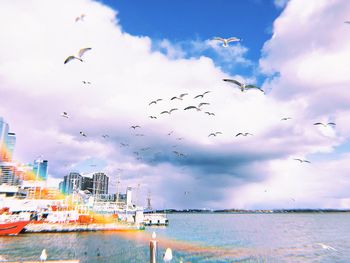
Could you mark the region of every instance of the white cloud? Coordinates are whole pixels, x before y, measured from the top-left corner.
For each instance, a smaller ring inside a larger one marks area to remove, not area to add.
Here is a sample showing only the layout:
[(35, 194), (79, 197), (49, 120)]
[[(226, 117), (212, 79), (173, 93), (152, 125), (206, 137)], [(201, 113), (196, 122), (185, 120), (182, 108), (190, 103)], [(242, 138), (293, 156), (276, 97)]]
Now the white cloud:
[(287, 4), (289, 0), (274, 0), (274, 3), (276, 7), (280, 8), (284, 8)]

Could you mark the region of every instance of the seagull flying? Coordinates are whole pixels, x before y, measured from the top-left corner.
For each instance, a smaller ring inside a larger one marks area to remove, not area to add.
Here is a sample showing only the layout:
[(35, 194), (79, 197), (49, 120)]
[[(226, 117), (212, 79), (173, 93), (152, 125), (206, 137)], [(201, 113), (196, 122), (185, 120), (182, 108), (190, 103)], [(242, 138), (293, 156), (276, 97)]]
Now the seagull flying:
[(80, 131), (79, 133), (84, 137), (88, 137), (87, 136), (84, 132)]
[(149, 105), (156, 104), (158, 104), (156, 103), (163, 100), (161, 99), (156, 99), (158, 100), (151, 101), (149, 104)]
[(129, 128), (131, 128), (135, 130), (137, 128), (142, 128), (138, 125), (133, 125)]
[(101, 136), (105, 139), (109, 138), (109, 135), (105, 134)]
[(75, 18), (75, 22), (77, 22), (81, 20), (82, 21), (84, 21), (85, 14), (81, 14), (81, 15)]
[(210, 103), (204, 102), (200, 103), (199, 102), (198, 108), (200, 108), (202, 106), (206, 105), (210, 105)]
[(83, 84), (91, 84), (91, 82), (87, 81), (82, 81)]
[(42, 262), (47, 260), (47, 256), (46, 249), (43, 249), (40, 256), (40, 261)]
[(69, 116), (67, 112), (64, 112), (60, 115), (65, 118), (69, 118)]
[(294, 160), (296, 160), (300, 162), (301, 163), (305, 162), (308, 163), (312, 163), (310, 161), (303, 159), (298, 158), (294, 158)]
[(328, 122), (327, 124), (319, 122), (312, 124), (315, 125), (321, 125), (325, 127), (333, 125), (331, 126), (333, 126), (337, 125), (333, 122)]
[(179, 109), (176, 108), (172, 108), (174, 109), (170, 109), (169, 111), (164, 111), (159, 114), (166, 114), (164, 113), (172, 114), (170, 113), (174, 111)]
[(315, 243), (320, 246), (324, 249), (330, 250), (337, 251), (336, 249), (332, 247), (322, 243)]
[(189, 106), (185, 108), (184, 109), (184, 110), (195, 109), (198, 111), (202, 110), (198, 107), (194, 106)]
[(215, 40), (223, 42), (223, 46), (222, 44), (223, 47), (228, 47), (228, 44), (231, 42), (237, 42), (241, 40), (235, 37), (231, 37), (226, 39), (224, 38), (218, 37), (214, 37), (214, 41)]
[(264, 92), (261, 88), (254, 85), (247, 85), (236, 80), (232, 79), (223, 79), (223, 81), (224, 81), (236, 84), (241, 90), (243, 93), (245, 90), (252, 89), (257, 89), (264, 93)]
[(155, 116), (149, 116), (149, 118), (153, 119), (157, 119), (157, 117)]
[(252, 135), (250, 136), (254, 135), (247, 132), (243, 133), (239, 133), (234, 136), (236, 137), (241, 135), (244, 136)]
[(210, 112), (206, 112), (204, 113), (210, 115), (215, 116), (215, 114)]
[(175, 96), (171, 98), (171, 100), (178, 99), (179, 100), (183, 100), (183, 97), (189, 94), (187, 93), (182, 93), (184, 94), (180, 94), (179, 97)]
[(81, 57), (88, 51), (92, 49), (93, 48), (83, 48), (79, 50), (78, 55), (79, 56), (75, 56), (73, 55), (69, 56), (65, 59), (64, 64), (65, 64), (72, 60), (76, 59), (81, 61), (82, 63), (83, 61)]
[(202, 94), (200, 94), (194, 97), (194, 99), (199, 98), (199, 97), (203, 98), (205, 94), (209, 93), (212, 91), (207, 91)]
[(208, 137), (213, 136), (217, 136), (218, 134), (222, 134), (222, 132), (216, 132), (214, 133), (210, 133), (208, 136)]
[(280, 120), (283, 121), (288, 120), (293, 118), (290, 117), (285, 117)]

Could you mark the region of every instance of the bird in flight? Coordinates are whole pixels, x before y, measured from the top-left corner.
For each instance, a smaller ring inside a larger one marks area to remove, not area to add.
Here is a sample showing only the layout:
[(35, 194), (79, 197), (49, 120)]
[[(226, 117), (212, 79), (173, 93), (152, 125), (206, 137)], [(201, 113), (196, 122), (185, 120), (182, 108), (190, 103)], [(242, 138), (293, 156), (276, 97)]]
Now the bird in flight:
[(214, 40), (220, 41), (224, 44), (221, 46), (226, 47), (228, 47), (228, 44), (232, 42), (239, 42), (240, 40), (239, 38), (233, 37), (227, 38), (227, 39), (219, 37), (214, 37)]
[(126, 143), (120, 143), (121, 146), (119, 147), (128, 147), (130, 145)]
[(312, 163), (310, 161), (303, 159), (298, 158), (294, 158), (294, 160), (296, 160), (300, 162), (301, 163), (305, 162), (308, 163)]
[(199, 108), (205, 105), (210, 105), (210, 103), (205, 102), (201, 102), (200, 104), (199, 102), (198, 108)]
[(129, 128), (131, 128), (135, 130), (137, 128), (142, 128), (138, 125), (133, 125)]
[(234, 136), (236, 137), (242, 135), (243, 136), (245, 136), (252, 135), (250, 136), (254, 135), (247, 132), (243, 133), (239, 132), (241, 133), (238, 133)]
[(82, 81), (83, 84), (91, 84), (91, 82), (87, 81)]
[(185, 108), (184, 109), (184, 110), (195, 109), (198, 111), (202, 110), (198, 107), (194, 106), (189, 106)]
[(321, 125), (325, 127), (329, 126), (333, 126), (337, 125), (333, 122), (329, 122), (325, 124), (325, 123), (318, 122), (313, 124), (314, 125)]
[(163, 100), (161, 99), (156, 99), (158, 100), (151, 101), (149, 104), (149, 105), (156, 104), (158, 104), (156, 103)]
[(81, 15), (75, 18), (75, 22), (82, 21), (84, 21), (85, 14), (81, 14)]
[(283, 121), (288, 120), (293, 118), (290, 117), (285, 117), (280, 120)]
[(171, 114), (171, 112), (172, 112), (179, 109), (176, 108), (172, 108), (174, 109), (170, 109), (169, 111), (163, 111), (159, 114), (166, 114), (164, 113)]
[(105, 139), (109, 138), (109, 135), (105, 134), (101, 136)]
[(208, 137), (213, 136), (217, 136), (218, 134), (222, 134), (222, 132), (216, 132), (214, 133), (210, 133), (208, 136)]
[(79, 133), (84, 137), (88, 137), (87, 136), (84, 132), (80, 131)]
[(155, 116), (149, 116), (149, 118), (153, 119), (157, 119), (157, 117)]
[(170, 136), (174, 131), (171, 131), (166, 135)]
[(171, 100), (178, 99), (179, 100), (183, 100), (183, 97), (189, 94), (187, 93), (182, 93), (184, 94), (180, 94), (179, 97), (175, 96), (171, 98)]
[(254, 85), (247, 85), (236, 80), (232, 79), (223, 79), (223, 81), (224, 81), (236, 84), (241, 90), (243, 93), (245, 90), (252, 89), (257, 89), (264, 93), (264, 92), (261, 88)]
[(144, 134), (138, 134), (140, 133), (136, 134), (134, 135), (136, 136), (144, 136)]
[(196, 95), (194, 98), (194, 99), (199, 98), (203, 98), (205, 94), (209, 93), (212, 91), (207, 91), (202, 94)]
[(349, 24), (350, 24), (350, 21), (344, 21), (344, 23)]
[(69, 118), (69, 116), (67, 112), (62, 112), (61, 117), (68, 118)]
[(73, 55), (69, 56), (65, 59), (64, 64), (65, 64), (72, 60), (76, 59), (82, 62), (83, 62), (82, 57), (86, 52), (92, 49), (93, 48), (83, 48), (79, 50), (78, 55), (79, 56), (75, 56)]
[(320, 246), (324, 249), (329, 250), (338, 251), (336, 249), (328, 245), (321, 243), (315, 243)]
[(206, 115), (207, 113), (210, 117), (210, 115), (215, 116), (215, 114), (211, 112), (205, 112)]

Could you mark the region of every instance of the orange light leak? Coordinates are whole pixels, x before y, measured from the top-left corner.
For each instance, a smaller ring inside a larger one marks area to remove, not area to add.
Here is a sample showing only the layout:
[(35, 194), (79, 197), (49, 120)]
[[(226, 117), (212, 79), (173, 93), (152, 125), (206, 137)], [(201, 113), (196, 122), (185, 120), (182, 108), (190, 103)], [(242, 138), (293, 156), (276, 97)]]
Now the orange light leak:
[[(209, 257), (215, 257), (235, 259), (240, 258), (248, 258), (254, 256), (260, 256), (267, 253), (263, 253), (263, 250), (247, 248), (234, 248), (230, 249), (226, 248), (212, 246), (208, 246), (192, 243), (188, 241), (183, 241), (175, 240), (163, 237), (157, 237), (158, 246), (164, 249), (169, 247), (174, 251), (178, 251), (185, 252), (191, 254), (203, 254)], [(147, 232), (135, 231), (124, 231), (122, 232), (116, 232), (116, 234), (126, 239), (128, 239), (143, 243), (148, 244), (151, 239), (151, 233)]]

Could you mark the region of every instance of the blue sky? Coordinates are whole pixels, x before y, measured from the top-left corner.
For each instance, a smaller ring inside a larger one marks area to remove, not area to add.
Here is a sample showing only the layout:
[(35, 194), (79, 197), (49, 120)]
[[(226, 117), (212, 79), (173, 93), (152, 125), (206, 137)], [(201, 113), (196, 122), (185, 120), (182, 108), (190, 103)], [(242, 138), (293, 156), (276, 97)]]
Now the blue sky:
[[(167, 39), (173, 43), (197, 40), (203, 41), (217, 36), (227, 38), (233, 36), (243, 39), (242, 45), (249, 49), (244, 56), (255, 64), (248, 66), (238, 66), (233, 69), (227, 68), (230, 73), (235, 73), (250, 76), (257, 73), (256, 68), (261, 55), (261, 50), (265, 42), (271, 37), (273, 21), (277, 18), (283, 9), (276, 6), (272, 0), (267, 0), (263, 1), (259, 0), (234, 1), (226, 0), (185, 0), (171, 1), (155, 0), (145, 1), (141, 0), (129, 1), (113, 1), (101, 1), (117, 10), (118, 10), (118, 19), (124, 31), (134, 35), (147, 36), (155, 40)], [(207, 52), (196, 53), (197, 56), (204, 55), (211, 56), (214, 60), (216, 55), (211, 52)], [(214, 61), (220, 66), (223, 62), (218, 59)]]
[[(290, 0), (286, 7), (277, 6), (285, 0), (263, 1), (135, 1), (51, 0), (31, 0), (17, 5), (4, 2), (0, 3), (0, 24), (9, 26), (3, 28), (0, 44), (0, 114), (18, 137), (14, 156), (19, 162), (28, 163), (40, 154), (49, 160), (49, 171), (52, 182), (56, 183), (71, 171), (89, 172), (102, 171), (113, 177), (120, 173), (123, 187), (141, 185), (145, 195), (151, 190), (155, 207), (187, 208), (192, 207), (223, 208), (277, 208), (300, 207), (342, 208), (350, 207), (350, 180), (348, 174), (350, 130), (349, 83), (350, 26), (343, 21), (349, 20), (350, 1)], [(256, 83), (266, 91), (265, 95), (257, 90), (243, 92), (231, 83), (222, 82), (222, 78), (233, 78), (246, 83)], [(226, 48), (211, 39), (216, 36), (243, 38), (241, 43), (232, 43)], [(93, 48), (83, 56), (84, 63), (74, 60), (64, 65), (64, 59), (87, 47)], [(200, 111), (183, 108), (205, 102)], [(314, 126), (315, 122), (335, 122), (336, 126)], [(171, 97), (187, 93), (182, 100), (171, 100)], [(184, 192), (191, 192), (186, 201), (178, 195)], [(298, 158), (309, 160), (311, 164), (298, 162)], [(248, 131), (252, 136), (234, 136)], [(171, 115), (161, 113), (176, 108)], [(209, 91), (202, 99), (194, 97)], [(70, 118), (62, 118), (62, 112), (67, 112)], [(130, 129), (130, 125), (140, 125), (137, 130)], [(83, 20), (75, 21), (82, 14), (86, 15)], [(208, 136), (217, 131), (222, 132), (217, 136)], [(328, 32), (326, 38), (319, 32)], [(149, 103), (161, 98), (155, 105)], [(82, 138), (80, 131), (88, 135)], [(90, 81), (88, 86), (81, 81)]]

